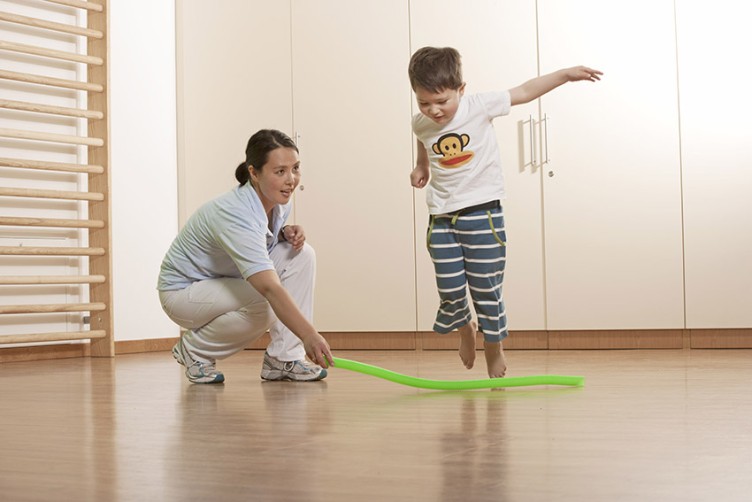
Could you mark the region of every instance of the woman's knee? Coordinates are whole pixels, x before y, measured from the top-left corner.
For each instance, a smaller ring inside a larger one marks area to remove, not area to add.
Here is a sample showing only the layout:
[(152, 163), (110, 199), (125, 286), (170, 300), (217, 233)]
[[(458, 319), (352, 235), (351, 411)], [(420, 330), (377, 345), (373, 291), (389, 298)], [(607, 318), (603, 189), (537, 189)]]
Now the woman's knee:
[(302, 248), (298, 252), (296, 258), (303, 262), (311, 264), (314, 267), (316, 263), (316, 255), (315, 251), (313, 247), (307, 243), (305, 243)]

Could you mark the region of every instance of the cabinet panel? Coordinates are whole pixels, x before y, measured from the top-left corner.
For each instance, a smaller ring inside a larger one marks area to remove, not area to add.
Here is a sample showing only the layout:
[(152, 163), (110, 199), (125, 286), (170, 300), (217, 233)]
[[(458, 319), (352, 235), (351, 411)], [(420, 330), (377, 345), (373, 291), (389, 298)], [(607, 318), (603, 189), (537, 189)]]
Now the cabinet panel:
[[(499, 2), (492, 0), (468, 0), (459, 6), (456, 2), (429, 0), (410, 0), (411, 31), (411, 53), (423, 46), (452, 46), (462, 54), (464, 79), (467, 83), (466, 93), (473, 93), (511, 88), (537, 75), (535, 3), (525, 0)], [(530, 160), (530, 116), (538, 117), (538, 104), (532, 103), (514, 107), (510, 115), (496, 119), (494, 123), (501, 152), (507, 195), (504, 205), (508, 243), (504, 295), (511, 330), (539, 330), (545, 327), (540, 169), (532, 166)], [(417, 290), (418, 300), (418, 327), (425, 332), (431, 330), (439, 302), (432, 265), (424, 244), (428, 215), (423, 191), (415, 189)], [(412, 113), (418, 113), (414, 98), (412, 99)]]
[(680, 328), (684, 326), (680, 171), (673, 1), (669, 0), (644, 0), (617, 3), (594, 0), (538, 0), (541, 75), (574, 64), (587, 64), (606, 73), (601, 83), (569, 83), (541, 98), (542, 113), (550, 119), (543, 128), (543, 150), (550, 160), (544, 168), (545, 249), (548, 329), (603, 329)]
[(178, 0), (176, 4), (177, 64), (178, 152), (180, 215), (181, 224), (204, 202), (235, 187), (234, 168), (243, 161), (246, 143), (252, 134), (261, 128), (274, 128), (292, 134), (292, 122), (290, 50), (290, 8), (288, 3), (271, 0), (224, 0), (220, 2), (208, 0)]
[(295, 219), (306, 228), (308, 240), (317, 250), (318, 268), (315, 307), (315, 325), (323, 331), (415, 331), (415, 281), (412, 195), (408, 177), (411, 164), (410, 91), (406, 71), (409, 55), (408, 9), (405, 1), (351, 2), (346, 0), (292, 1), (292, 58), (294, 123), (301, 151), (302, 182), (295, 199)]
[(744, 61), (752, 44), (752, 34), (748, 26), (752, 8), (749, 4), (730, 0), (713, 2), (711, 9), (705, 2), (677, 1), (677, 36), (678, 40), (684, 206), (686, 309), (687, 328), (737, 328), (752, 327), (752, 263), (750, 257), (752, 246), (752, 222), (750, 218), (752, 185), (752, 97), (747, 86), (752, 79), (752, 71)]

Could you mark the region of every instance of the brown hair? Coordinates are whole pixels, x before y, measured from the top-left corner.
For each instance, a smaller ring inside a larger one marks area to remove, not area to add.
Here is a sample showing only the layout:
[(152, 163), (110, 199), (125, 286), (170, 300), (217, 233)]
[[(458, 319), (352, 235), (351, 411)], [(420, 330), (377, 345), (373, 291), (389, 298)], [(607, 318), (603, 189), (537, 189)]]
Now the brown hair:
[(411, 57), (408, 69), (408, 73), (411, 85), (414, 92), (419, 86), (433, 93), (437, 93), (447, 89), (456, 90), (463, 85), (461, 62), (461, 56), (456, 49), (449, 47), (442, 48), (424, 47), (415, 52)]

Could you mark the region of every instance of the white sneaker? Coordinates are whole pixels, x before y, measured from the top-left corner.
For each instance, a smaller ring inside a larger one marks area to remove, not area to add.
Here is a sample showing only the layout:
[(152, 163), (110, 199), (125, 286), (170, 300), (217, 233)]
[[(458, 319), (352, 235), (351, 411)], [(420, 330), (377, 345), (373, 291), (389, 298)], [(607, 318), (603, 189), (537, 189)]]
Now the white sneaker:
[(304, 359), (293, 361), (281, 361), (265, 353), (261, 375), (261, 379), (276, 381), (284, 380), (293, 381), (317, 381), (327, 377), (327, 370), (319, 366)]
[(224, 381), (224, 377), (223, 373), (217, 370), (214, 362), (203, 362), (194, 359), (186, 349), (182, 342), (182, 336), (173, 348), (171, 353), (178, 363), (186, 367), (185, 373), (190, 382), (197, 383), (220, 383)]

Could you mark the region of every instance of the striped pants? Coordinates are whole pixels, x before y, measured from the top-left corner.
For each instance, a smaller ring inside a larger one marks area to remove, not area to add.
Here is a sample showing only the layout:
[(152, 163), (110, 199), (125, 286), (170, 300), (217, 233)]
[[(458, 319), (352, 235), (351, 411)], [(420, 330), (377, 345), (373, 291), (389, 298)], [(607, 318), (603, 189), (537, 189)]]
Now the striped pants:
[(427, 245), (434, 265), (440, 303), (433, 329), (438, 333), (445, 334), (457, 329), (471, 321), (472, 317), (467, 298), (468, 286), (480, 328), (486, 342), (499, 342), (508, 335), (506, 314), (502, 294), (502, 288), (506, 256), (503, 208), (499, 208), (464, 211), (457, 214), (431, 215), (427, 236)]

